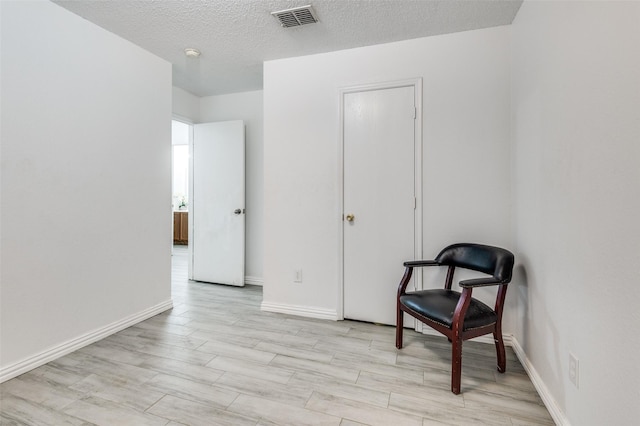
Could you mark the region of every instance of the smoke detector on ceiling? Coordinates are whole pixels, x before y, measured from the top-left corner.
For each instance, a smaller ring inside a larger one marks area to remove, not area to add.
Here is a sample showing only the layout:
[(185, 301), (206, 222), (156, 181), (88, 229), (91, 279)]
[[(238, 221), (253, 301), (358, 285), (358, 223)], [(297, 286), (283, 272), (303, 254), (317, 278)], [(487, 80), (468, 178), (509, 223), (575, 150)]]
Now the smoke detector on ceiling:
[(273, 12), (270, 14), (278, 19), (282, 27), (286, 28), (304, 25), (319, 22), (311, 5), (304, 6)]
[(188, 57), (194, 58), (198, 58), (201, 54), (201, 53), (198, 49), (192, 48), (186, 48), (185, 51), (185, 55)]

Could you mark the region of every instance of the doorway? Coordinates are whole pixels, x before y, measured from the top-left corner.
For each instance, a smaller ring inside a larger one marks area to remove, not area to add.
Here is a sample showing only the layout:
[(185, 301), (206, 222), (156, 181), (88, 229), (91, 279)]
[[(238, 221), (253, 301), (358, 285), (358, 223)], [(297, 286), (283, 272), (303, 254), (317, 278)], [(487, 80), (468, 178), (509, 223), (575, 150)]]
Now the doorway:
[(188, 123), (174, 119), (172, 122), (172, 204), (172, 236), (173, 240), (172, 253), (174, 255), (178, 252), (183, 255), (187, 254), (189, 239), (188, 223), (189, 221), (189, 176), (190, 164), (189, 145), (191, 140), (192, 130), (192, 125)]
[[(342, 145), (342, 294), (343, 318), (395, 325), (395, 298), (398, 282), (403, 271), (402, 262), (420, 257), (422, 253), (422, 209), (421, 79), (351, 88), (341, 91)], [(420, 282), (420, 276), (416, 276), (413, 285)]]
[(193, 124), (172, 119), (172, 184), (173, 244), (172, 255), (186, 256), (187, 276), (189, 280), (238, 286), (244, 286), (245, 172), (245, 135), (244, 122), (240, 120), (210, 123)]

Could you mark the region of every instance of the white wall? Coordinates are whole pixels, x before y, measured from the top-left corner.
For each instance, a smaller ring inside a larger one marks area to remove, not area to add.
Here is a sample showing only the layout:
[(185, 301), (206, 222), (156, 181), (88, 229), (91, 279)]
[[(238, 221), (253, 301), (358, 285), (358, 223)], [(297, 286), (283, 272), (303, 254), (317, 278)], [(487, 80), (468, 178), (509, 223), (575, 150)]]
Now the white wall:
[[(264, 70), (265, 253), (264, 268), (264, 307), (332, 316), (339, 312), (338, 231), (342, 225), (338, 202), (339, 88), (418, 77), (423, 77), (424, 258), (432, 258), (447, 244), (460, 241), (473, 241), (509, 247), (511, 239), (509, 115), (510, 107), (509, 27), (498, 28), (425, 38), (317, 55), (265, 62)], [(504, 328), (507, 333), (512, 330), (513, 309), (508, 301)], [(303, 268), (303, 284), (292, 283), (295, 268)], [(441, 286), (441, 283), (425, 282), (425, 286)], [(403, 271), (402, 265), (398, 265), (398, 281)]]
[[(518, 323), (515, 336), (561, 411), (559, 420), (575, 425), (636, 425), (640, 414), (640, 366), (637, 362), (640, 346), (637, 329), (640, 324), (640, 235), (638, 221), (640, 217), (640, 2), (537, 2), (525, 1), (512, 25), (513, 121), (514, 156), (513, 160), (515, 236), (518, 264)], [(579, 391), (568, 380), (569, 352), (579, 359)]]
[(200, 98), (178, 87), (172, 87), (172, 111), (175, 117), (181, 119), (194, 123), (199, 122), (200, 112)]
[(170, 64), (48, 1), (18, 2), (2, 1), (1, 136), (2, 141), (1, 220), (1, 376), (16, 374), (18, 366), (31, 367), (106, 328), (170, 306), (170, 250), (171, 246), (170, 177), (171, 68)]
[(261, 285), (263, 281), (264, 218), (263, 177), (263, 91), (258, 91), (245, 92), (200, 98), (199, 114), (200, 122), (209, 122), (233, 120), (243, 120), (245, 124), (245, 150), (246, 160), (245, 169), (246, 201), (245, 266), (245, 278), (247, 283)]

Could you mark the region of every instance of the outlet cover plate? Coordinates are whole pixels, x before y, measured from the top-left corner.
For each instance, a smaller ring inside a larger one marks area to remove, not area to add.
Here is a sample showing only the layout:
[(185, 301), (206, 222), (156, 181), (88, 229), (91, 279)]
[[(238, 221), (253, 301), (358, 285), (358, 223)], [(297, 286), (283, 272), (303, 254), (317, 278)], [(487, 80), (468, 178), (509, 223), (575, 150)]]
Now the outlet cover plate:
[(569, 378), (576, 388), (579, 388), (579, 360), (571, 353), (569, 353)]

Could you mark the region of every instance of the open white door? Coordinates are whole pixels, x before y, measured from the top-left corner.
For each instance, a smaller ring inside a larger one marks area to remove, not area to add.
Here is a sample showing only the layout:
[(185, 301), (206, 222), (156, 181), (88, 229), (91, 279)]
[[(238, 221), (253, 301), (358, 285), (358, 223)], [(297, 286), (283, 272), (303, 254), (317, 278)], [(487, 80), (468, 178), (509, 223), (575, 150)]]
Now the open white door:
[(192, 248), (190, 252), (192, 256), (190, 279), (199, 281), (240, 286), (244, 286), (245, 181), (245, 149), (244, 122), (239, 120), (223, 122), (198, 124), (194, 125), (192, 160), (192, 193), (190, 199), (191, 216), (190, 220)]

